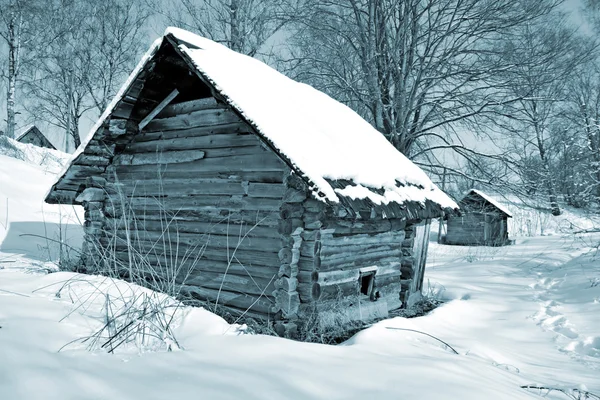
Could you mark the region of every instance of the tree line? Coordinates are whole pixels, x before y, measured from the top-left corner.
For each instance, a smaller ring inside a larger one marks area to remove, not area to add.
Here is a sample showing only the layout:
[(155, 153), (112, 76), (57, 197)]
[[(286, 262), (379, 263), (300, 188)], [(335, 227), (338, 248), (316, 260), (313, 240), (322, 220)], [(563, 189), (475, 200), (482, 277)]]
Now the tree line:
[(600, 31), (600, 3), (596, 0), (582, 0), (578, 10), (560, 0), (105, 0), (0, 0), (1, 69), (5, 96), (5, 134), (14, 138), (16, 127), (31, 121), (42, 121), (60, 131), (72, 150), (80, 144), (83, 117), (95, 118), (104, 110), (149, 43), (165, 26), (173, 25), (188, 29), (250, 56), (257, 57), (291, 77), (314, 86), (351, 107), (381, 132), (393, 145), (456, 194), (472, 186), (483, 186), (529, 198), (540, 197), (542, 206), (560, 215), (562, 205), (597, 208), (600, 204), (600, 73), (597, 36)]

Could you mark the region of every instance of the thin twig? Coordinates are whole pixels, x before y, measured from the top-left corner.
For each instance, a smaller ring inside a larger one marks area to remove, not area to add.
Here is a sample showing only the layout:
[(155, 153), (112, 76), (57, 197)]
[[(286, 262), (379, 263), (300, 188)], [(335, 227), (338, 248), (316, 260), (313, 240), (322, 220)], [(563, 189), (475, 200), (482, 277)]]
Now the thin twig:
[(386, 327), (386, 329), (394, 330), (405, 331), (413, 332), (425, 335), (438, 341), (446, 346), (455, 354), (459, 355), (459, 353), (451, 346), (447, 343), (440, 339), (434, 336), (424, 332), (416, 330), (404, 328)]

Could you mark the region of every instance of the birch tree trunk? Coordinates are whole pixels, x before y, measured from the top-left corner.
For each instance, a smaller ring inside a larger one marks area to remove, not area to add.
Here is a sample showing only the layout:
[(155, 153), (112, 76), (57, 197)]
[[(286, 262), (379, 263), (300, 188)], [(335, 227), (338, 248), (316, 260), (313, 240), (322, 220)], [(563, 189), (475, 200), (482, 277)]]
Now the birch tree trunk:
[(6, 105), (7, 109), (7, 131), (6, 133), (9, 138), (15, 138), (16, 120), (16, 110), (17, 82), (19, 71), (19, 62), (21, 43), (21, 32), (20, 30), (22, 18), (15, 10), (10, 15), (7, 32), (8, 58), (8, 77), (7, 101)]

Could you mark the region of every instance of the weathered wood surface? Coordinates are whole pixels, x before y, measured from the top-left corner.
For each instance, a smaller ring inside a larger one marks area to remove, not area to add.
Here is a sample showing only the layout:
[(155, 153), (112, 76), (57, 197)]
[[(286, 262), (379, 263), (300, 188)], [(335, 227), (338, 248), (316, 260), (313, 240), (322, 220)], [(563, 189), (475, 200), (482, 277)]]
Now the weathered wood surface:
[(242, 238), (252, 238), (257, 237), (279, 239), (280, 236), (274, 227), (268, 226), (261, 226), (245, 224), (200, 222), (195, 221), (177, 220), (151, 220), (147, 219), (129, 220), (121, 218), (116, 219), (106, 218), (107, 225), (119, 231), (127, 228), (131, 230), (140, 231), (143, 238), (143, 232), (160, 232), (169, 233), (172, 237), (179, 234), (187, 234), (216, 235), (229, 237), (232, 242), (236, 242)]
[(182, 294), (208, 302), (210, 304), (218, 304), (229, 307), (232, 307), (238, 310), (240, 314), (245, 312), (249, 315), (248, 310), (252, 311), (255, 313), (262, 314), (263, 317), (272, 314), (271, 308), (273, 303), (265, 296), (255, 296), (243, 293), (232, 292), (224, 290), (212, 289), (188, 285), (184, 285), (181, 289)]
[(136, 212), (135, 218), (129, 213), (134, 211), (125, 205), (125, 209), (119, 209), (120, 204), (116, 204), (118, 213), (106, 214), (108, 217), (116, 219), (134, 220), (139, 219), (154, 221), (163, 221), (167, 223), (178, 221), (200, 222), (214, 224), (243, 224), (250, 227), (255, 226), (267, 226), (277, 228), (278, 224), (277, 216), (275, 212), (261, 211), (233, 211), (212, 207), (204, 207), (191, 210), (159, 211), (143, 210)]
[[(186, 136), (171, 138), (167, 138), (159, 137), (151, 141), (147, 134), (141, 134), (140, 138), (126, 144), (124, 151), (127, 153), (139, 153), (163, 151), (170, 151), (196, 149), (205, 151), (210, 150), (235, 148), (231, 152), (240, 151), (245, 147), (260, 147), (260, 143), (256, 137), (252, 135), (245, 135), (228, 131), (218, 135), (217, 134), (196, 136)], [(216, 156), (219, 153), (213, 152)]]
[(157, 116), (157, 118), (162, 118), (171, 117), (179, 115), (186, 114), (196, 111), (208, 109), (227, 108), (228, 106), (221, 103), (217, 103), (217, 100), (213, 97), (208, 97), (195, 100), (185, 101), (187, 102), (174, 103), (170, 104), (163, 109)]
[[(130, 143), (133, 145), (148, 142), (153, 142), (166, 141), (180, 139), (195, 139), (211, 137), (217, 138), (224, 135), (235, 135), (239, 138), (247, 138), (256, 142), (260, 140), (252, 133), (251, 129), (246, 123), (240, 122), (233, 122), (207, 126), (191, 127), (180, 129), (165, 131), (160, 130), (155, 132), (142, 132), (137, 134), (132, 137), (118, 138), (116, 143), (126, 145)], [(227, 139), (220, 139), (224, 141)]]
[(120, 154), (114, 157), (111, 164), (118, 165), (130, 166), (150, 165), (154, 166), (162, 164), (168, 164), (187, 163), (202, 160), (205, 156), (205, 152), (197, 150), (182, 150), (178, 151), (160, 151), (148, 153), (126, 154)]
[(125, 174), (152, 173), (156, 176), (164, 171), (189, 173), (190, 172), (219, 173), (241, 171), (282, 171), (284, 168), (283, 162), (278, 159), (266, 156), (264, 157), (258, 157), (254, 154), (244, 154), (246, 155), (204, 158), (198, 161), (185, 163), (169, 164), (163, 167), (159, 167), (155, 165), (137, 165), (115, 166), (115, 171), (119, 174)]
[[(171, 237), (172, 245), (178, 244), (192, 246), (201, 245), (207, 243), (212, 247), (232, 250), (236, 248), (249, 250), (276, 251), (281, 247), (281, 240), (277, 238), (265, 237), (254, 237), (250, 236), (244, 237), (240, 237), (233, 235), (220, 235), (208, 233), (203, 234), (197, 233), (171, 233)], [(167, 235), (161, 231), (135, 231), (136, 239), (152, 243), (158, 242), (162, 242)], [(126, 230), (116, 230), (116, 236), (124, 239), (131, 238), (131, 232)]]
[(225, 109), (208, 109), (204, 110), (194, 111), (186, 114), (182, 114), (170, 117), (155, 119), (148, 124), (144, 129), (144, 131), (151, 132), (182, 129), (192, 127), (209, 126), (227, 123), (239, 123), (243, 121), (232, 111)]
[[(167, 262), (158, 258), (156, 264), (152, 263), (152, 255), (138, 261), (134, 267), (137, 274), (147, 274), (154, 279), (172, 279), (174, 283), (211, 289), (220, 289), (232, 292), (237, 292), (270, 297), (275, 288), (276, 273), (271, 273), (271, 276), (262, 276), (258, 273), (254, 273), (247, 271), (238, 271), (238, 268), (223, 268), (219, 270), (214, 267), (210, 271), (210, 262), (206, 260), (190, 260), (180, 261), (181, 265), (175, 261)], [(116, 271), (122, 270), (123, 274), (129, 272), (128, 253), (114, 253), (116, 259), (123, 263), (116, 265)]]
[[(131, 247), (116, 245), (108, 246), (109, 256), (113, 255), (124, 263), (128, 263), (128, 253), (135, 255), (139, 265), (147, 264), (158, 269), (165, 267), (179, 267), (183, 271), (190, 270), (223, 274), (226, 270), (228, 274), (244, 277), (253, 277), (270, 280), (278, 278), (277, 269), (272, 267), (267, 259), (268, 253), (261, 253), (259, 257), (252, 258), (247, 251), (240, 251), (239, 257), (234, 257), (237, 253), (229, 255), (229, 262), (226, 253), (219, 249), (206, 248), (195, 251), (173, 248), (166, 254), (164, 248), (155, 246), (154, 248), (143, 249), (134, 243)], [(249, 260), (246, 264), (245, 260)], [(267, 295), (271, 295), (270, 291)]]
[[(212, 210), (216, 212), (222, 213), (225, 218), (227, 212), (235, 213), (238, 210), (243, 210), (249, 213), (253, 211), (257, 217), (262, 213), (273, 212), (277, 209), (278, 201), (275, 199), (268, 199), (245, 197), (241, 198), (235, 197), (213, 196), (189, 196), (185, 197), (175, 197), (155, 198), (135, 197), (129, 198), (126, 207), (127, 210), (142, 214), (154, 211), (173, 210), (173, 212), (190, 211), (205, 211)], [(113, 204), (109, 203), (106, 207), (107, 214), (117, 216), (122, 215), (123, 209), (123, 204), (116, 200)]]
[(129, 196), (163, 196), (174, 197), (194, 195), (235, 195), (262, 198), (280, 199), (284, 189), (281, 184), (273, 183), (250, 182), (239, 179), (200, 178), (192, 179), (162, 179), (136, 179), (138, 180), (125, 179), (116, 187), (117, 193)]

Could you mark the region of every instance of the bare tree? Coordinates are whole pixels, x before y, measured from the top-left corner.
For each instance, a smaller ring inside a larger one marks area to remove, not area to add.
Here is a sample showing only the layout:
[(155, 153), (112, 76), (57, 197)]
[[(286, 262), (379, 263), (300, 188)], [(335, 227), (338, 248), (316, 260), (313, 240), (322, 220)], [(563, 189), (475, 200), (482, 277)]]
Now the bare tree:
[(283, 29), (298, 17), (296, 5), (300, 0), (182, 0), (160, 1), (154, 0), (153, 4), (166, 18), (170, 23), (189, 30), (215, 41), (221, 43), (235, 51), (252, 56), (266, 56), (271, 54), (272, 47), (278, 44), (286, 34)]
[(31, 57), (32, 51), (31, 43), (39, 32), (36, 28), (39, 21), (40, 4), (34, 0), (5, 0), (0, 2), (0, 36), (6, 45), (7, 49), (7, 70), (2, 75), (7, 79), (7, 88), (6, 107), (7, 117), (6, 121), (7, 125), (6, 133), (8, 137), (14, 138), (15, 136), (18, 81), (21, 78), (22, 66), (24, 62), (24, 54)]
[(574, 29), (567, 26), (564, 16), (556, 15), (550, 19), (536, 23), (528, 23), (516, 30), (512, 38), (505, 42), (505, 58), (514, 64), (506, 73), (510, 78), (509, 90), (520, 100), (507, 106), (505, 114), (511, 117), (503, 130), (517, 140), (513, 154), (515, 159), (532, 181), (540, 182), (548, 196), (553, 215), (559, 215), (561, 211), (559, 206), (554, 174), (552, 170), (553, 157), (561, 152), (555, 146), (558, 141), (554, 140), (561, 128), (560, 121), (561, 108), (567, 97), (566, 83), (576, 67), (593, 54), (594, 44), (584, 42)]
[(66, 3), (56, 12), (61, 14), (61, 23), (48, 27), (57, 38), (50, 46), (46, 46), (44, 54), (39, 58), (27, 85), (31, 101), (29, 111), (54, 126), (65, 131), (65, 147), (67, 151), (71, 141), (76, 148), (81, 144), (80, 131), (80, 121), (87, 112), (99, 113), (103, 111), (137, 61), (144, 46), (144, 23), (148, 17), (147, 11), (136, 2), (124, 0), (110, 0), (102, 2), (83, 1)]
[[(317, 87), (345, 102), (364, 116), (404, 154), (417, 160), (441, 149), (450, 149), (468, 156), (473, 150), (462, 143), (455, 127), (462, 123), (472, 123), (486, 113), (495, 111), (498, 104), (516, 100), (508, 97), (499, 73), (509, 67), (495, 45), (501, 33), (515, 26), (536, 18), (552, 9), (557, 2), (542, 1), (518, 2), (510, 0), (487, 1), (465, 0), (308, 0), (306, 6), (311, 14), (302, 20), (294, 38), (293, 57), (288, 63), (291, 71), (300, 79)], [(434, 157), (424, 163), (436, 162)]]
[(149, 10), (142, 6), (141, 1), (121, 0), (105, 0), (101, 2), (94, 2), (89, 11), (91, 18), (89, 22), (94, 29), (91, 33), (83, 38), (81, 57), (88, 67), (86, 73), (82, 75), (82, 82), (87, 90), (98, 113), (104, 111), (127, 75), (129, 74), (147, 45), (145, 38), (146, 32), (145, 24), (149, 16)]

